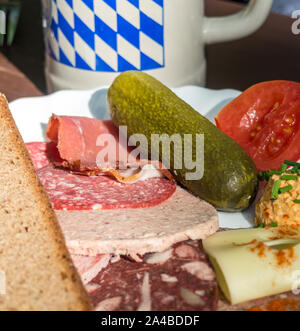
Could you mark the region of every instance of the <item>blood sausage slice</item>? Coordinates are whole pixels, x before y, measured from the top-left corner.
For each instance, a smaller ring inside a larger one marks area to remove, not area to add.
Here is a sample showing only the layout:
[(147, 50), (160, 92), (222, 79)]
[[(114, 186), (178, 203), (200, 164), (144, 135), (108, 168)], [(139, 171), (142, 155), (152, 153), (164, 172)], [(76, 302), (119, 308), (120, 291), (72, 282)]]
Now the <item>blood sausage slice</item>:
[(81, 255), (71, 255), (72, 260), (77, 270), (81, 277), (82, 281), (84, 284), (88, 284), (92, 279), (96, 277), (99, 272), (107, 266), (110, 260), (111, 256), (112, 255), (106, 254), (101, 254), (103, 255), (98, 255), (94, 257), (85, 256)]
[(215, 274), (208, 262), (202, 249), (195, 243), (190, 243), (184, 242), (175, 245), (163, 253), (148, 254), (143, 257), (142, 262), (137, 263), (124, 258), (119, 259), (116, 263), (110, 263), (108, 267), (104, 269), (92, 280), (92, 284), (97, 284), (90, 293), (92, 301), (96, 310), (155, 311), (205, 311), (216, 310), (217, 306), (217, 284)]

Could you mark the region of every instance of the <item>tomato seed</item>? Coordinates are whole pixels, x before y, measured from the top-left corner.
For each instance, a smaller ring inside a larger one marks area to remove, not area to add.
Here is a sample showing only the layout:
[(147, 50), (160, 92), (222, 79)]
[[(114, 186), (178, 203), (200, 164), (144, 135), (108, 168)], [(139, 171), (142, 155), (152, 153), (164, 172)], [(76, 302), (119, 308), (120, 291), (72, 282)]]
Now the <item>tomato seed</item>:
[(292, 124), (293, 123), (293, 119), (292, 118), (289, 118), (285, 119), (285, 122), (288, 124)]
[(293, 134), (292, 133), (292, 129), (290, 128), (284, 128), (283, 131), (289, 135)]

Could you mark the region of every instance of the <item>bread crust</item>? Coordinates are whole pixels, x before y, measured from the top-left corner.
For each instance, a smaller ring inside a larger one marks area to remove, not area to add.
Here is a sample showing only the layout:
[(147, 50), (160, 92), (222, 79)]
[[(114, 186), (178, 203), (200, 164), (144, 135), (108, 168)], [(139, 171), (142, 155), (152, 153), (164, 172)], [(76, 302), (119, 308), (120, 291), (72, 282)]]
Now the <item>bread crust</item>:
[(0, 94), (0, 239), (0, 270), (5, 273), (5, 294), (0, 294), (0, 310), (91, 310), (92, 306), (89, 297), (73, 264), (66, 246), (64, 238), (55, 214), (52, 208), (47, 195), (39, 181), (25, 145), (9, 110), (5, 95)]

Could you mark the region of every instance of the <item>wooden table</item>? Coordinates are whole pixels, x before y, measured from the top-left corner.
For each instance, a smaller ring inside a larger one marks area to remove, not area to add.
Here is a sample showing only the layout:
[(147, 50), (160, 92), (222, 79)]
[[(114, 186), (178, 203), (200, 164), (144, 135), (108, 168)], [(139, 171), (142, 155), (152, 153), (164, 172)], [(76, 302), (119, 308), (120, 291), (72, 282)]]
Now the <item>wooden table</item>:
[(15, 100), (15, 99), (28, 96), (39, 96), (43, 94), (27, 77), (10, 62), (0, 52), (0, 91), (5, 94), (9, 101)]
[[(300, 81), (300, 35), (296, 36), (291, 33), (291, 26), (294, 21), (288, 17), (272, 13), (265, 24), (256, 33), (249, 37), (237, 41), (208, 46), (206, 50), (208, 65), (207, 86), (211, 88), (234, 88), (242, 90), (259, 81), (282, 79)], [(10, 101), (20, 97), (41, 95), (45, 90), (43, 66), (43, 45), (39, 2), (35, 0), (25, 0), (22, 7), (23, 13), (15, 42), (11, 48), (2, 50), (5, 54), (14, 64), (9, 63), (0, 53), (0, 91), (6, 94)], [(230, 14), (238, 10), (244, 6), (231, 2), (216, 0), (206, 0), (206, 12), (208, 16), (216, 16)], [(20, 72), (23, 71), (37, 86), (32, 83)]]

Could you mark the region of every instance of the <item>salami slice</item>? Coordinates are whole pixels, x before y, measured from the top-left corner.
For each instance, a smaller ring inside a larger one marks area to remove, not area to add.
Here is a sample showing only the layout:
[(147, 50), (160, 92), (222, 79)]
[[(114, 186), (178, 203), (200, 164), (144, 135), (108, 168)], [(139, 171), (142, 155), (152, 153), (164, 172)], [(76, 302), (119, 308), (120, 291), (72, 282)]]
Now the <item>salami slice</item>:
[(108, 176), (97, 176), (91, 177), (74, 174), (68, 172), (49, 165), (38, 170), (37, 172), (42, 184), (47, 192), (54, 209), (59, 210), (93, 210), (125, 208), (142, 208), (154, 206), (168, 199), (176, 191), (176, 183), (160, 177), (152, 178), (131, 184), (126, 184), (118, 182), (114, 179)]
[(32, 161), (34, 165), (34, 168), (37, 170), (46, 166), (50, 164), (50, 162), (47, 153), (47, 144), (49, 143), (43, 142), (32, 142), (30, 143), (26, 143), (26, 146), (30, 155)]
[(119, 261), (112, 263), (95, 277), (90, 285), (95, 284), (94, 289), (90, 294), (93, 303), (96, 310), (157, 311), (182, 311), (187, 310), (192, 311), (217, 310), (217, 284), (215, 274), (208, 261), (203, 251), (196, 242), (191, 243), (187, 242), (182, 242), (174, 245), (165, 252), (144, 255), (142, 262), (133, 262), (125, 258), (120, 258)]

